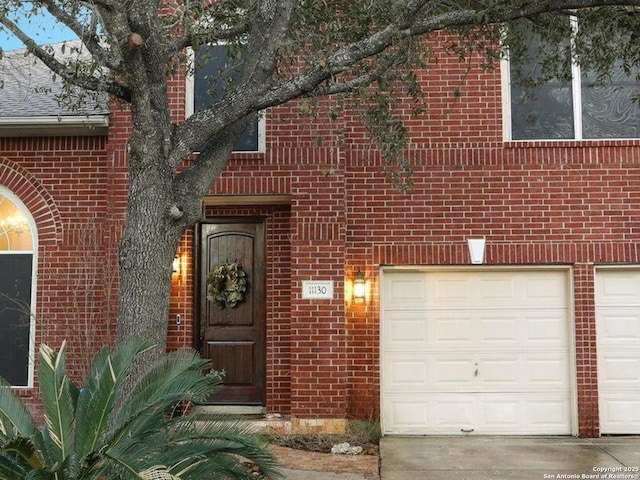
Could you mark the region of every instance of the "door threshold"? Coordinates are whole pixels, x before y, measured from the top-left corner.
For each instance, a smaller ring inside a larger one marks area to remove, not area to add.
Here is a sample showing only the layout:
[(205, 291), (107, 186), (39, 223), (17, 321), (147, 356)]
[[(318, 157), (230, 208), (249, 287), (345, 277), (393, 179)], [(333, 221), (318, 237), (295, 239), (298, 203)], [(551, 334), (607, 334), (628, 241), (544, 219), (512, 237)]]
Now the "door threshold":
[(237, 405), (202, 405), (195, 408), (195, 412), (205, 414), (218, 414), (241, 415), (264, 415), (265, 411), (265, 406)]

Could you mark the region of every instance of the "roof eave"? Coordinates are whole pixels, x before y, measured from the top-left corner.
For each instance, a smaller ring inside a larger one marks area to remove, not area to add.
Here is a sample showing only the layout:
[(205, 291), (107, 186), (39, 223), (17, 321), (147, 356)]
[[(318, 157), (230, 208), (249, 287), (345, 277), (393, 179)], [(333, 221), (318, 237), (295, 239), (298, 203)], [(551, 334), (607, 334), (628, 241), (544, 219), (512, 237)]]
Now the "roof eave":
[(108, 134), (109, 118), (108, 114), (103, 115), (63, 116), (40, 116), (18, 117), (0, 117), (0, 137), (52, 136), (72, 136), (76, 135), (89, 136), (99, 136)]

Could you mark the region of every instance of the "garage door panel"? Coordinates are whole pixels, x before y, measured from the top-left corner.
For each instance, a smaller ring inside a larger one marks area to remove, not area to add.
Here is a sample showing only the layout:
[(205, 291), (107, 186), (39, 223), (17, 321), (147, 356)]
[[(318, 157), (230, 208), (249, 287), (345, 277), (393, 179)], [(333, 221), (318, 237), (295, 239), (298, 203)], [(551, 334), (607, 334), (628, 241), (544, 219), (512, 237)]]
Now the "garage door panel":
[(517, 430), (523, 434), (569, 434), (567, 427), (570, 422), (570, 406), (565, 394), (558, 394), (554, 397), (547, 395), (542, 396), (532, 393), (527, 395), (518, 394), (486, 395), (481, 404), (480, 419), (475, 433), (492, 434), (498, 434)]
[(406, 351), (419, 351), (427, 349), (429, 347), (427, 334), (428, 322), (425, 321), (425, 311), (389, 311), (385, 316), (385, 326), (384, 330), (386, 342), (385, 349), (390, 352), (395, 351), (401, 352)]
[(427, 352), (425, 353), (405, 354), (395, 356), (393, 360), (386, 362), (384, 371), (385, 379), (385, 388), (387, 392), (394, 393), (407, 392), (411, 395), (421, 393), (447, 392), (454, 388), (466, 391), (472, 391), (476, 390), (474, 374), (475, 362), (472, 356), (461, 357), (453, 354)]
[(429, 384), (428, 375), (427, 357), (423, 355), (423, 358), (398, 358), (388, 363), (384, 373), (385, 373), (388, 383), (388, 390), (393, 391), (420, 390)]
[(568, 393), (563, 392), (559, 392), (554, 396), (549, 397), (547, 394), (544, 398), (537, 398), (533, 396), (524, 399), (527, 418), (531, 418), (531, 428), (536, 430), (549, 432), (551, 434), (568, 434), (567, 427), (570, 423), (570, 406)]
[(410, 399), (403, 395), (389, 395), (383, 407), (384, 417), (389, 425), (385, 433), (424, 434), (426, 429), (434, 433), (445, 433), (453, 431), (460, 434), (462, 429), (471, 429), (476, 412), (477, 399), (473, 396), (462, 398), (460, 396), (424, 394), (420, 394)]
[(391, 310), (397, 309), (404, 310), (410, 305), (413, 310), (427, 307), (427, 291), (426, 280), (423, 275), (409, 274), (405, 272), (386, 273), (385, 278), (386, 289), (385, 294), (385, 307)]
[(479, 356), (476, 363), (478, 371), (477, 384), (484, 391), (507, 391), (516, 389), (523, 392), (530, 391), (539, 391), (552, 392), (560, 390), (568, 393), (569, 377), (569, 370), (566, 351), (555, 352), (549, 351), (523, 355), (516, 352), (506, 352), (502, 354), (486, 354)]
[(499, 348), (505, 348), (519, 346), (519, 339), (518, 316), (510, 312), (488, 310), (477, 314), (477, 319), (474, 323), (476, 331), (476, 344), (480, 348), (486, 348), (492, 346)]
[(622, 308), (618, 307), (609, 307), (606, 311), (601, 314), (597, 325), (599, 340), (599, 345), (603, 347), (612, 346), (618, 347), (626, 345), (640, 347), (640, 309), (626, 306)]
[(423, 396), (416, 396), (408, 399), (405, 395), (392, 395), (388, 396), (387, 400), (384, 404), (384, 416), (391, 428), (390, 432), (396, 433), (405, 432), (410, 432), (415, 433), (425, 429), (429, 424), (429, 405)]
[(468, 430), (472, 429), (477, 416), (476, 412), (477, 408), (477, 398), (472, 395), (466, 397), (462, 397), (458, 395), (440, 395), (442, 396), (432, 397), (428, 400), (431, 407), (431, 423), (439, 432), (452, 430), (458, 433), (464, 429)]
[[(381, 283), (383, 321), (382, 364), (383, 426), (385, 433), (412, 434), (461, 434), (467, 432), (490, 434), (571, 434), (570, 408), (569, 331), (566, 270), (546, 271), (536, 270), (474, 271), (395, 272), (390, 276), (422, 277), (426, 290), (426, 300), (421, 298), (414, 303), (387, 302), (389, 295), (397, 295), (390, 289), (386, 272)], [(398, 332), (391, 331), (399, 324)]]
[(601, 270), (597, 272), (596, 293), (596, 301), (599, 306), (603, 307), (608, 306), (619, 307), (624, 305), (637, 306), (640, 302), (640, 276), (636, 270), (614, 270)]
[(451, 275), (443, 274), (436, 277), (427, 277), (427, 295), (429, 307), (441, 307), (455, 305), (462, 306), (466, 305), (472, 300), (473, 292), (472, 284), (469, 279), (456, 275)]
[(640, 423), (640, 399), (621, 393), (615, 394), (605, 393), (600, 395), (600, 415), (601, 427), (609, 434), (637, 434)]
[(475, 390), (476, 384), (476, 379), (474, 376), (475, 363), (473, 359), (470, 355), (464, 356), (452, 356), (432, 355), (430, 364), (434, 366), (432, 381), (429, 387), (430, 391), (448, 392), (453, 390), (466, 391), (471, 391)]
[(546, 309), (548, 310), (528, 311), (523, 313), (523, 323), (525, 327), (524, 331), (526, 343), (532, 346), (547, 347), (555, 347), (566, 348), (568, 342), (567, 313), (566, 309)]
[(539, 271), (522, 277), (523, 285), (523, 296), (521, 300), (527, 305), (548, 307), (552, 306), (563, 307), (566, 305), (567, 293), (567, 284), (566, 279), (563, 275), (559, 275), (557, 271)]
[(498, 272), (497, 271), (477, 274), (477, 281), (474, 287), (478, 297), (477, 307), (509, 307), (516, 305), (521, 308), (531, 307), (536, 308), (543, 306), (550, 307), (554, 306), (563, 307), (566, 302), (566, 279), (556, 271), (530, 271), (525, 274), (521, 272), (507, 271)]
[(386, 391), (391, 392), (411, 391), (411, 393), (424, 392), (449, 392), (454, 389), (461, 392), (496, 391), (514, 390), (525, 391), (566, 391), (569, 383), (569, 370), (565, 352), (553, 352), (549, 351), (515, 357), (517, 352), (506, 352), (502, 354), (470, 352), (466, 354), (428, 352), (399, 355), (385, 364)]
[(570, 385), (570, 372), (566, 352), (549, 352), (536, 355), (530, 355), (526, 357), (526, 364), (523, 369), (527, 377), (527, 383), (529, 387), (538, 390), (544, 390), (559, 391), (563, 389), (568, 392), (568, 385)]
[(522, 363), (520, 359), (511, 355), (498, 356), (494, 355), (492, 356), (483, 356), (477, 363), (478, 376), (476, 377), (478, 386), (484, 391), (491, 390), (501, 391), (519, 389), (523, 387), (522, 377), (519, 372)]
[(561, 435), (569, 433), (567, 426), (570, 422), (570, 407), (566, 397), (560, 394), (553, 398), (531, 394), (527, 397), (517, 394), (480, 394), (476, 393), (463, 396), (452, 394), (422, 394), (410, 399), (400, 395), (390, 396), (383, 413), (391, 426), (385, 433), (408, 434), (470, 434), (488, 435), (511, 434), (554, 434)]
[(640, 393), (640, 356), (634, 352), (618, 351), (613, 352), (603, 352), (599, 366), (600, 389), (637, 389)]
[(487, 395), (480, 404), (480, 411), (478, 416), (478, 420), (475, 426), (479, 433), (484, 433), (489, 431), (504, 430), (511, 431), (522, 426), (522, 401), (518, 398), (509, 398), (501, 395), (499, 399)]
[(473, 330), (474, 318), (467, 312), (462, 311), (456, 312), (428, 311), (423, 317), (423, 321), (433, 325), (432, 334), (429, 344), (430, 347), (447, 349), (456, 348), (470, 348), (474, 343), (474, 332)]
[(602, 434), (633, 433), (640, 434), (640, 269), (612, 269), (604, 268), (596, 270), (596, 318), (600, 428)]

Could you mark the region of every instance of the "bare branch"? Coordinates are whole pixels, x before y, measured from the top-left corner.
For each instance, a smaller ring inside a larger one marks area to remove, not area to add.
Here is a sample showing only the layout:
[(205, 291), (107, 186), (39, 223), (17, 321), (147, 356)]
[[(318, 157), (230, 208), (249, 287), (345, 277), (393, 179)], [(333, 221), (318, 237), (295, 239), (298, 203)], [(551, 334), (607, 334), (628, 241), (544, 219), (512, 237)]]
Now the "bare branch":
[(308, 96), (322, 96), (340, 94), (353, 92), (363, 87), (382, 79), (389, 70), (397, 61), (402, 56), (398, 53), (389, 58), (373, 71), (369, 73), (347, 81), (330, 85), (330, 86), (318, 88), (314, 91), (310, 92)]
[[(167, 60), (169, 59), (184, 49), (198, 43), (198, 39), (204, 37), (204, 35), (192, 32), (187, 32), (186, 34), (177, 39), (168, 46), (162, 56)], [(249, 28), (247, 22), (233, 27), (221, 29), (211, 32), (207, 32), (206, 38), (211, 41), (222, 41), (235, 38), (247, 32)]]
[(252, 104), (263, 92), (264, 86), (270, 83), (273, 70), (278, 58), (277, 52), (281, 41), (290, 25), (292, 10), (292, 2), (288, 0), (263, 1), (252, 21), (244, 56), (242, 58), (242, 69), (237, 85), (237, 94), (225, 95), (215, 107), (197, 113), (174, 130), (173, 138), (175, 143), (170, 163), (174, 169), (181, 163), (183, 157), (219, 131), (224, 125), (223, 117), (232, 124), (257, 111)]
[(507, 5), (501, 4), (484, 9), (470, 9), (453, 11), (430, 17), (422, 17), (413, 22), (409, 33), (414, 36), (458, 26), (469, 26), (483, 23), (488, 24), (495, 24), (552, 12), (582, 9), (606, 6), (640, 6), (640, 0), (539, 0), (541, 1), (524, 2), (515, 6), (511, 6), (510, 2), (503, 2)]
[(95, 6), (102, 7), (108, 9), (112, 9), (121, 7), (121, 3), (116, 0), (89, 0), (91, 1), (82, 0), (83, 3), (88, 6)]
[(94, 6), (87, 3), (87, 8), (94, 10), (91, 27), (89, 28), (79, 23), (76, 17), (63, 10), (52, 0), (41, 0), (44, 6), (52, 16), (72, 30), (83, 43), (94, 58), (107, 67), (113, 70), (117, 69), (119, 62), (115, 62), (109, 58), (109, 52), (102, 48), (96, 32), (97, 28), (96, 16)]
[(109, 93), (122, 100), (129, 101), (130, 97), (130, 91), (126, 86), (119, 83), (114, 80), (92, 76), (79, 77), (77, 74), (78, 69), (73, 66), (67, 65), (61, 62), (52, 54), (42, 47), (37, 45), (32, 38), (27, 35), (13, 22), (0, 12), (0, 23), (3, 25), (25, 45), (28, 51), (43, 62), (52, 71), (69, 83), (90, 91)]

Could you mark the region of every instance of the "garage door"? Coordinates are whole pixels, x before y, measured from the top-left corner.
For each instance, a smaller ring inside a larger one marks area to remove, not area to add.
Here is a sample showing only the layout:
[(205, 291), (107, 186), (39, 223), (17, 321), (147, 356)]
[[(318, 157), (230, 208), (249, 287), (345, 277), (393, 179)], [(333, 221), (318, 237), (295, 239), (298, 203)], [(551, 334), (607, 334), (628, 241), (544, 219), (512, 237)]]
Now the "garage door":
[(596, 271), (596, 319), (598, 362), (598, 383), (601, 433), (606, 434), (640, 433), (640, 270), (616, 270), (602, 269)]
[(382, 306), (382, 422), (386, 434), (571, 434), (569, 354), (569, 328), (567, 270), (499, 270), (412, 271), (391, 269), (383, 271), (381, 284)]

